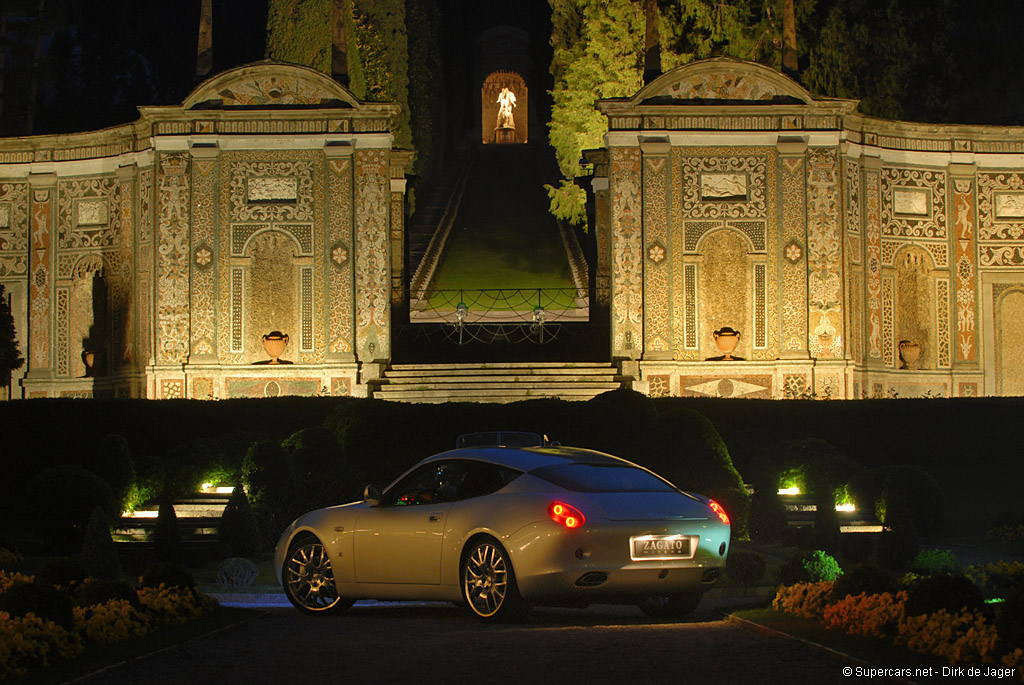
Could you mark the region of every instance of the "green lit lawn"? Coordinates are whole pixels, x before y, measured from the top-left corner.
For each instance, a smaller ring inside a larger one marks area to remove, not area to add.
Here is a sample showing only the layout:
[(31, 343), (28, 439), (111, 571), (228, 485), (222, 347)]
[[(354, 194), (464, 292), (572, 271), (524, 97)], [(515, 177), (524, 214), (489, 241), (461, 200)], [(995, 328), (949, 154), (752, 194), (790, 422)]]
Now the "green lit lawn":
[[(534, 152), (526, 146), (511, 145), (505, 146), (489, 145), (481, 148), (433, 284), (435, 290), (469, 290), (563, 288), (568, 292), (542, 303), (547, 308), (565, 308), (574, 306), (571, 290), (573, 286), (567, 257), (555, 221), (547, 211), (548, 199), (537, 170)], [(520, 304), (497, 300), (493, 295), (467, 294), (477, 304), (477, 308), (518, 309)], [(430, 298), (431, 307), (449, 308), (460, 301), (456, 293), (439, 293)]]

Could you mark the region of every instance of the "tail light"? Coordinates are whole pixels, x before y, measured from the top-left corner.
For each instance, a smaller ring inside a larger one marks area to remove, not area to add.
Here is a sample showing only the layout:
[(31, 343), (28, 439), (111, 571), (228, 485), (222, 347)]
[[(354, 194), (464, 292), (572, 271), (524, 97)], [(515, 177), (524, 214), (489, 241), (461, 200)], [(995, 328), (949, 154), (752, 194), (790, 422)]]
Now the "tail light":
[(569, 529), (574, 529), (583, 526), (585, 522), (585, 518), (579, 510), (572, 506), (559, 501), (555, 501), (550, 504), (548, 508), (548, 514), (552, 520), (564, 526)]
[(712, 510), (724, 524), (728, 525), (730, 524), (730, 520), (725, 510), (720, 504), (713, 500), (709, 500), (709, 505)]

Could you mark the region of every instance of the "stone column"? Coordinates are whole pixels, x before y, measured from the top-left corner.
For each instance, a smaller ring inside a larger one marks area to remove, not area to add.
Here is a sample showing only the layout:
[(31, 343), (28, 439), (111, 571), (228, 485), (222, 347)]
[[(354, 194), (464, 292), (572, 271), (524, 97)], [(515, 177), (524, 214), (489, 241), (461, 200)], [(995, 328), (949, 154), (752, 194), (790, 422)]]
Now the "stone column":
[(976, 165), (952, 163), (948, 168), (952, 190), (953, 221), (952, 242), (955, 311), (955, 329), (952, 333), (956, 348), (953, 357), (953, 368), (959, 370), (979, 370), (979, 359), (977, 337), (978, 303), (977, 233), (977, 197), (975, 181)]
[(400, 305), (406, 301), (405, 292), (405, 245), (404, 202), (407, 183), (405, 176), (406, 166), (411, 165), (415, 154), (409, 150), (393, 150), (390, 159), (390, 182), (391, 198), (390, 221), (390, 238), (391, 260), (390, 264), (391, 282), (391, 305)]
[(672, 259), (677, 257), (670, 253), (668, 198), (670, 175), (669, 155), (672, 145), (665, 139), (641, 140), (643, 192), (643, 208), (642, 212), (643, 230), (643, 311), (644, 315), (643, 358), (647, 360), (666, 360), (672, 358), (673, 343), (669, 315), (671, 299), (670, 274)]
[(111, 329), (112, 336), (111, 353), (114, 357), (108, 362), (110, 371), (127, 370), (134, 366), (136, 357), (136, 296), (135, 251), (136, 219), (135, 186), (138, 170), (134, 163), (117, 168), (117, 190), (115, 195), (119, 217), (118, 257), (111, 280), (114, 291), (112, 300), (111, 313), (113, 319)]
[(158, 161), (155, 285), (156, 386), (150, 394), (150, 398), (169, 399), (185, 397), (185, 380), (183, 369), (189, 354), (190, 305), (189, 294), (191, 208), (191, 191), (189, 170), (191, 158), (187, 151), (159, 154)]
[(611, 250), (609, 237), (610, 229), (609, 156), (606, 149), (584, 150), (585, 158), (594, 165), (594, 174), (591, 180), (591, 187), (594, 197), (594, 223), (593, 227), (595, 251), (594, 279), (595, 299), (597, 304), (606, 308), (610, 301), (610, 272)]
[(218, 235), (217, 196), (218, 160), (219, 149), (215, 146), (191, 146), (192, 225), (189, 256), (191, 285), (189, 294), (190, 308), (190, 332), (189, 363), (217, 363), (217, 345), (218, 269), (220, 240)]
[(358, 148), (355, 153), (355, 327), (356, 356), (361, 363), (386, 363), (390, 358), (390, 262), (389, 205), (390, 199), (389, 150), (380, 148)]
[(781, 285), (779, 289), (780, 334), (779, 345), (781, 359), (809, 359), (808, 342), (808, 313), (807, 260), (808, 248), (807, 233), (806, 162), (807, 142), (801, 139), (789, 140), (780, 138), (777, 144), (779, 155), (781, 198), (779, 205), (780, 221), (779, 243), (780, 247), (779, 269)]
[(328, 344), (327, 357), (329, 361), (355, 362), (355, 346), (353, 326), (354, 280), (352, 264), (353, 228), (353, 146), (347, 144), (329, 145), (324, 148), (328, 168), (327, 181), (329, 198), (326, 241), (328, 257), (326, 287)]
[(34, 384), (51, 380), (55, 376), (54, 332), (53, 315), (55, 310), (54, 291), (55, 275), (54, 271), (56, 200), (57, 177), (55, 173), (29, 174), (30, 197), (29, 254), (28, 274), (29, 278), (28, 302), (29, 324), (26, 338), (28, 342), (27, 371), (24, 381), (27, 398), (48, 396), (48, 388), (33, 389)]
[(883, 321), (881, 259), (881, 194), (880, 173), (883, 161), (877, 157), (866, 157), (862, 159), (864, 202), (864, 222), (866, 301), (867, 347), (866, 362), (868, 366), (877, 368), (884, 365), (883, 350)]

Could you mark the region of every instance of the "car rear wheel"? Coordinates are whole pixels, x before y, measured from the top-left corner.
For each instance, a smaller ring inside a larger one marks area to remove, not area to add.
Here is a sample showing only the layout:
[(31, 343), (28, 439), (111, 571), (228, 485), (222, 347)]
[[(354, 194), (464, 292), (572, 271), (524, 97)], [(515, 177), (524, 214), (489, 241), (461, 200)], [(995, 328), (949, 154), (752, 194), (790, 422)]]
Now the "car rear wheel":
[(638, 606), (645, 614), (653, 618), (681, 618), (693, 612), (699, 604), (702, 597), (700, 593), (682, 593), (672, 595), (650, 596), (641, 601)]
[(340, 613), (351, 607), (354, 602), (338, 596), (328, 551), (317, 538), (309, 535), (296, 539), (292, 544), (283, 566), (282, 579), (286, 596), (293, 605), (302, 612), (314, 614)]
[(471, 611), (481, 620), (498, 622), (515, 620), (522, 617), (527, 608), (519, 593), (511, 563), (507, 553), (497, 541), (491, 538), (480, 538), (470, 544), (464, 556), (462, 566), (463, 596)]

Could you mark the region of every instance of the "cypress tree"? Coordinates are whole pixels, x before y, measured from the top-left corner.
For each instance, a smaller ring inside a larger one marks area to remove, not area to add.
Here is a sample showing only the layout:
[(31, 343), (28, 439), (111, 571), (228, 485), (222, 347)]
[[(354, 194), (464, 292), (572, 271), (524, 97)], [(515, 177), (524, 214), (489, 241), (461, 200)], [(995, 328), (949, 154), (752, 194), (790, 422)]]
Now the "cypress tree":
[(0, 283), (0, 388), (7, 388), (11, 380), (11, 373), (21, 367), (24, 361), (19, 352), (17, 344), (15, 327), (10, 305), (4, 286)]

